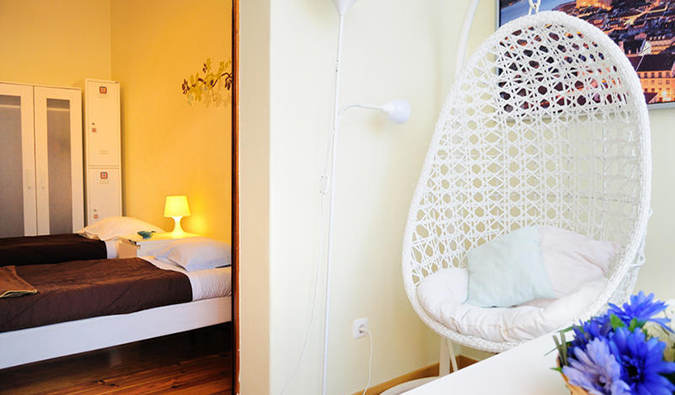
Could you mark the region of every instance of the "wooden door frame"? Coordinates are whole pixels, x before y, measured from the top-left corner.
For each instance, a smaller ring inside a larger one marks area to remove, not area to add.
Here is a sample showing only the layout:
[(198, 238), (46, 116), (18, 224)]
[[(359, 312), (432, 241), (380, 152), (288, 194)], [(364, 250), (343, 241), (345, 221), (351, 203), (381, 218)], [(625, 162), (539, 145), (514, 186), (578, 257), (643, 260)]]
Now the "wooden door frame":
[(239, 308), (239, 269), (240, 247), (239, 224), (239, 89), (240, 85), (239, 70), (239, 0), (232, 0), (232, 59), (233, 75), (232, 98), (232, 181), (232, 286), (233, 293), (232, 302), (233, 342), (233, 353), (234, 357), (232, 394), (237, 395), (240, 391), (239, 371), (240, 367), (240, 342), (239, 319), (240, 315)]

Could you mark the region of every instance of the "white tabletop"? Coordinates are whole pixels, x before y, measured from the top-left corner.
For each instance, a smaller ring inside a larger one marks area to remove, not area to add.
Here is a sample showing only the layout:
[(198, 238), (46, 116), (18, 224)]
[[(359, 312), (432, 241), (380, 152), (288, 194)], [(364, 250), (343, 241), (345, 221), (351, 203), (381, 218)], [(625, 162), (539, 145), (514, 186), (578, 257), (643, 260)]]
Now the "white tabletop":
[(566, 387), (562, 377), (558, 372), (551, 370), (555, 365), (556, 351), (546, 354), (555, 347), (551, 334), (533, 340), (511, 350), (492, 357), (434, 381), (416, 389), (406, 392), (406, 395), (418, 395), (497, 394), (504, 395), (511, 394), (526, 395), (530, 394), (537, 395), (543, 394), (550, 395), (569, 395), (570, 391)]

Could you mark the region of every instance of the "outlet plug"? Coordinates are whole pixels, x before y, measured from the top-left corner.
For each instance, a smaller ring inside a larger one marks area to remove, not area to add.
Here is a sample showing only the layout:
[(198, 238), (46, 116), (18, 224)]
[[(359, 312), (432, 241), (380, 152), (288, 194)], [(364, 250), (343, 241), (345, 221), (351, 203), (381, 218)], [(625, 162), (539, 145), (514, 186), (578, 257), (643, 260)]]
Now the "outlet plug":
[(363, 330), (369, 330), (368, 325), (368, 318), (360, 318), (353, 321), (352, 332), (354, 340), (365, 336), (366, 334)]

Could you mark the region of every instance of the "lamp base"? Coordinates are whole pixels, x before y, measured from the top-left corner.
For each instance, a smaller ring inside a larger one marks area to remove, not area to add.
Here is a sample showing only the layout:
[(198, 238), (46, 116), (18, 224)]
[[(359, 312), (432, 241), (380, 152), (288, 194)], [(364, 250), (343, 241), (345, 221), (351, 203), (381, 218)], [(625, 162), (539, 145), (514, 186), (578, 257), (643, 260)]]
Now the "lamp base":
[(171, 217), (174, 219), (175, 223), (173, 231), (171, 232), (172, 236), (178, 238), (178, 237), (182, 237), (186, 235), (186, 233), (182, 228), (180, 223), (182, 218), (183, 217)]

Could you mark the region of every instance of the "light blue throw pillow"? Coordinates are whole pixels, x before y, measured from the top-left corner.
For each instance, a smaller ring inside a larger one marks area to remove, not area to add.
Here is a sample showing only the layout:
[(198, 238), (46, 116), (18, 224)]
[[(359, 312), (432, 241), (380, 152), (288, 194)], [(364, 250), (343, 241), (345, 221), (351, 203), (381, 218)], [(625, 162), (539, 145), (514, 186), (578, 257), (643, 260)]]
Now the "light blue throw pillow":
[(482, 307), (504, 307), (516, 305), (540, 298), (555, 298), (555, 294), (546, 272), (539, 242), (539, 232), (538, 227), (525, 227), (501, 236), (470, 251), (467, 257), (467, 263), (469, 275), (468, 298), (466, 303)]

